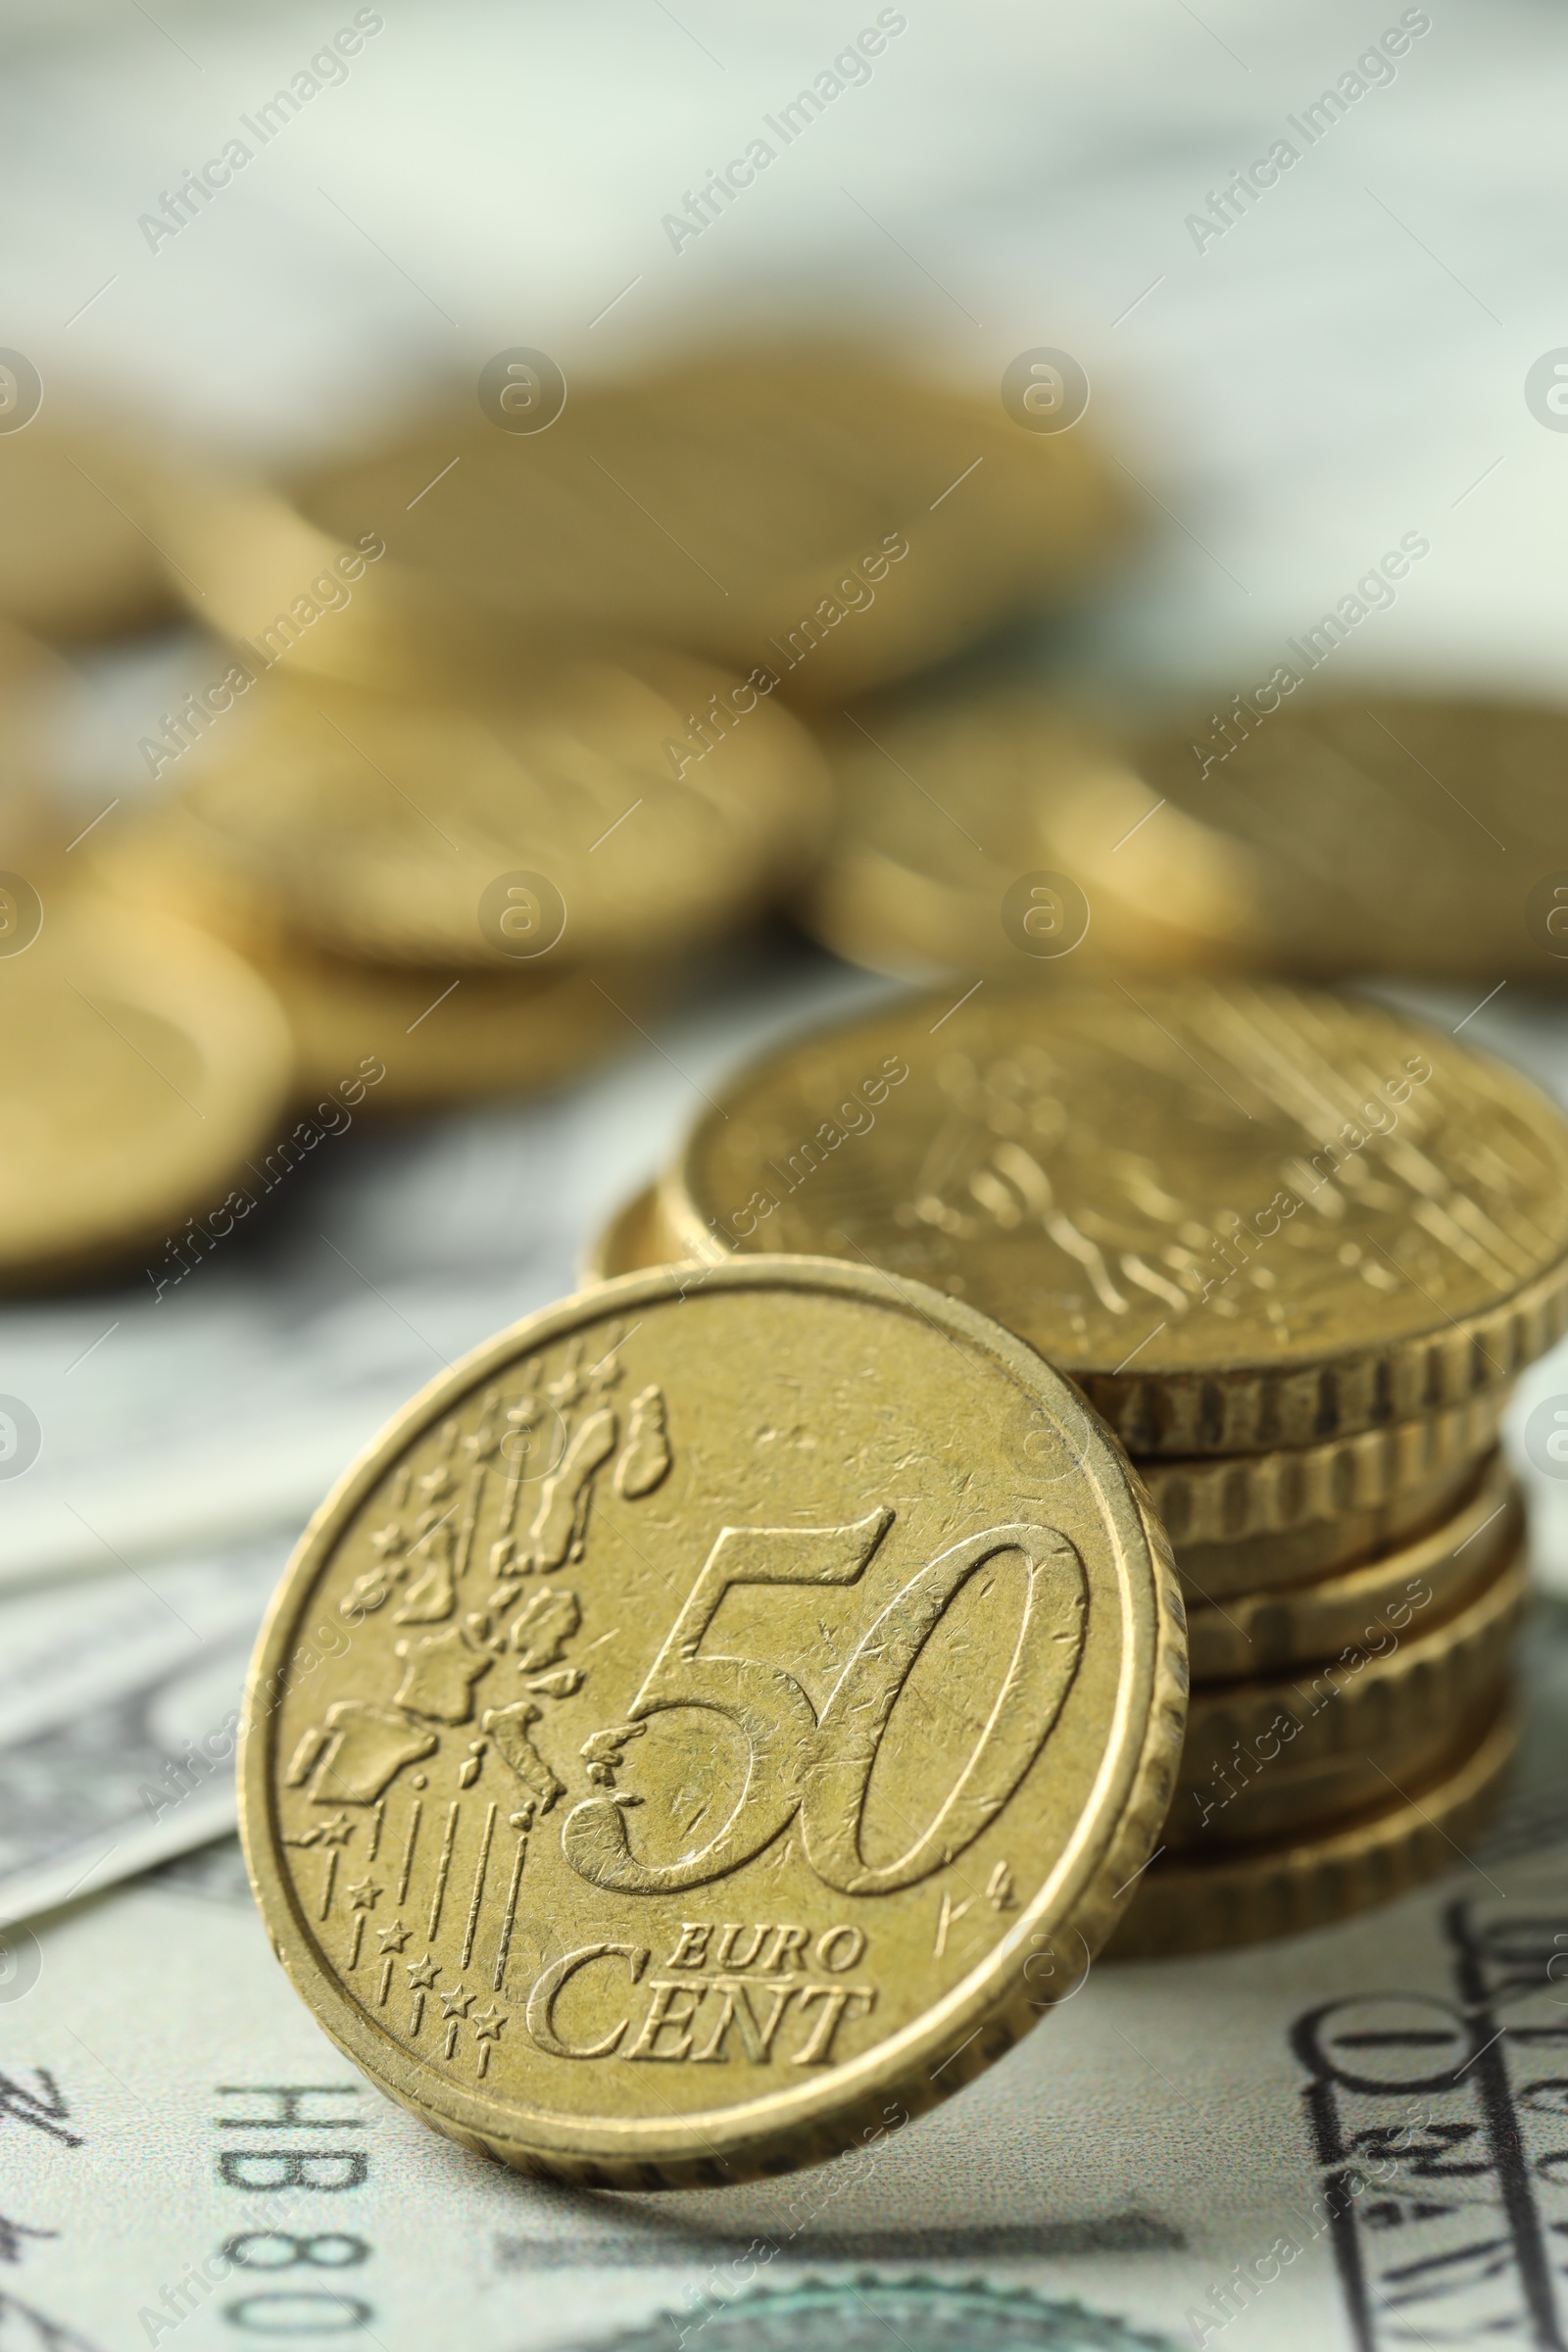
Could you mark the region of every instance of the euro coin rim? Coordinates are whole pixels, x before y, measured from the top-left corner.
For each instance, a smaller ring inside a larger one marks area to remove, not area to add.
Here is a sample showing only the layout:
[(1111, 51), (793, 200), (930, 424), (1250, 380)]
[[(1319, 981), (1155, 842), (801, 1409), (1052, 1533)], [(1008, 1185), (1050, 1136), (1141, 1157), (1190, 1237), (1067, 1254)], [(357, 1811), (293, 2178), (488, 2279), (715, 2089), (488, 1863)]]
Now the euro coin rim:
[(1193, 1544), (1220, 1545), (1282, 1534), (1378, 1507), (1481, 1455), (1494, 1444), (1511, 1387), (1502, 1381), (1436, 1411), (1298, 1447), (1280, 1447), (1265, 1453), (1187, 1459), (1149, 1458), (1140, 1470), (1177, 1553)]
[[(1282, 1716), (1298, 1723), (1298, 1740), (1290, 1743), (1297, 1761), (1346, 1752), (1356, 1745), (1398, 1735), (1410, 1721), (1424, 1721), (1446, 1710), (1462, 1712), (1511, 1638), (1529, 1587), (1525, 1559), (1520, 1552), (1492, 1573), (1480, 1591), (1444, 1617), (1381, 1656), (1363, 1654), (1362, 1663), (1353, 1669), (1341, 1657), (1298, 1670), (1298, 1677), (1200, 1686), (1193, 1692), (1179, 1789), (1190, 1792), (1200, 1752), (1213, 1752), (1238, 1740), (1248, 1743), (1265, 1736)], [(1342, 1668), (1346, 1676), (1329, 1698), (1303, 1708), (1302, 1681), (1320, 1682)]]
[(1191, 1864), (1156, 1861), (1145, 1875), (1103, 1959), (1135, 1959), (1213, 1952), (1334, 1924), (1454, 1867), (1456, 1847), (1489, 1814), (1517, 1752), (1521, 1726), (1507, 1701), (1481, 1742), (1410, 1795), (1377, 1813), (1314, 1837), (1298, 1837), (1219, 1860)]
[[(1361, 1636), (1351, 1628), (1355, 1619), (1391, 1604), (1400, 1580), (1427, 1579), (1472, 1544), (1480, 1545), (1462, 1571), (1443, 1584), (1454, 1601), (1482, 1584), (1524, 1541), (1524, 1499), (1506, 1459), (1497, 1451), (1485, 1464), (1475, 1489), (1449, 1518), (1369, 1560), (1299, 1584), (1266, 1586), (1225, 1596), (1223, 1608), (1188, 1592), (1189, 1663), (1196, 1683), (1249, 1681), (1320, 1662)], [(1252, 1646), (1247, 1626), (1259, 1620), (1294, 1621), (1287, 1655), (1271, 1652), (1261, 1669), (1246, 1655)], [(1499, 1523), (1490, 1544), (1481, 1540), (1494, 1521)]]

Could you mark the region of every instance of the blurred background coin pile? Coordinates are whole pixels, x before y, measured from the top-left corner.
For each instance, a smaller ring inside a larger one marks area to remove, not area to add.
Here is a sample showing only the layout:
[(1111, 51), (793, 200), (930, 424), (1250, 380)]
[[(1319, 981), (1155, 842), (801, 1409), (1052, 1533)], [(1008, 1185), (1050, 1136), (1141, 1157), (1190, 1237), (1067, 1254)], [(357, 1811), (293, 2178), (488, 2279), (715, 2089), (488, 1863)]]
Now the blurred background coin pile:
[[(844, 345), (717, 353), (574, 399), (543, 354), (517, 356), (478, 388), (431, 402), (402, 435), (275, 488), (196, 461), (175, 466), (97, 429), (5, 443), (0, 487), (15, 564), (9, 607), (35, 624), (78, 636), (160, 617), (177, 596), (223, 635), (209, 683), (180, 697), (140, 746), (154, 805), (139, 824), (121, 813), (76, 860), (138, 914), (203, 925), (247, 958), (278, 997), (293, 1039), (298, 1102), (363, 1079), (377, 1110), (436, 1104), (561, 1082), (639, 1038), (674, 996), (692, 957), (799, 888), (821, 853), (830, 803), (822, 754), (787, 706), (829, 703), (952, 651), (1020, 603), (1068, 597), (1123, 530), (1123, 505), (1090, 441), (1019, 434), (1000, 409)], [(95, 511), (91, 541), (57, 526), (84, 501)]]
[[(93, 998), (72, 941), (92, 934), (99, 967), (131, 953), (196, 974), (193, 925), (246, 960), (287, 1023), (296, 1111), (344, 1096), (380, 1113), (556, 1085), (640, 1041), (689, 979), (695, 958), (800, 893), (822, 857), (834, 793), (824, 754), (803, 716), (951, 654), (1010, 615), (1076, 595), (1125, 531), (1124, 499), (1087, 435), (1021, 432), (999, 403), (923, 378), (886, 354), (810, 341), (699, 355), (614, 386), (572, 394), (544, 354), (505, 354), (477, 385), (430, 399), (402, 432), (271, 484), (81, 417), (0, 438), (0, 507), (9, 550), (0, 606), (34, 628), (80, 640), (163, 620), (180, 600), (212, 631), (207, 682), (172, 700), (138, 747), (145, 777), (78, 835), (56, 809), (30, 829), (22, 811), (49, 804), (47, 762), (18, 755), (6, 827), (15, 858), (65, 906), (105, 901), (102, 918), (74, 913), (31, 969), (66, 1022)], [(283, 1108), (271, 1054), (238, 1054), (243, 1108), (221, 1165), (196, 1137), (152, 1224), (122, 1188), (94, 1184), (90, 1216), (50, 1181), (69, 1139), (48, 1105), (64, 1070), (59, 1023), (36, 1070), (12, 1069), (9, 1090), (42, 1155), (15, 1178), (34, 1198), (53, 1191), (48, 1236), (19, 1226), (12, 1270), (41, 1280), (133, 1251), (200, 1210), (218, 1179), (266, 1153)], [(48, 662), (19, 640), (14, 669)]]
[(1190, 1606), (1193, 1709), (1163, 1852), (1148, 1870), (1114, 1948), (1154, 1953), (1244, 1941), (1336, 1918), (1442, 1867), (1496, 1792), (1514, 1744), (1508, 1657), (1523, 1594), (1521, 1501), (1495, 1443), (1513, 1377), (1559, 1336), (1568, 1310), (1568, 1127), (1548, 1102), (1495, 1061), (1373, 1006), (1278, 987), (1200, 981), (926, 1001), (793, 1046), (739, 1076), (693, 1130), (676, 1164), (599, 1237), (589, 1271), (608, 1275), (663, 1257), (786, 1248), (872, 1261), (983, 1305), (1069, 1372), (1133, 1453), (1172, 1543)]

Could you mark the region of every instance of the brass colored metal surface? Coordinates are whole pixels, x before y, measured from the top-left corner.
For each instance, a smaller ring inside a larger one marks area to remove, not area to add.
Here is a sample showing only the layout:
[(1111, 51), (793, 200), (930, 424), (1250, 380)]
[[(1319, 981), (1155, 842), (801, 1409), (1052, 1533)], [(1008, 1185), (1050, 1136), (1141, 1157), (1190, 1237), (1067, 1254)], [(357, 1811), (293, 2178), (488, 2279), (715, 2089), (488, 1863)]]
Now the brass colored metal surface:
[(94, 862), (99, 880), (125, 902), (162, 910), (212, 932), (239, 951), (270, 985), (287, 1018), (293, 1041), (296, 1094), (304, 1102), (372, 1058), (385, 1070), (365, 1105), (375, 1112), (427, 1108), (508, 1091), (532, 1091), (575, 1079), (601, 1060), (640, 1043), (640, 1027), (662, 1012), (679, 982), (680, 968), (671, 958), (645, 957), (585, 967), (545, 956), (536, 964), (456, 975), (450, 967), (377, 963), (325, 953), (299, 937), (194, 855), (187, 829), (157, 818), (106, 846)]
[(781, 706), (753, 694), (749, 710), (677, 772), (668, 746), (686, 732), (686, 713), (728, 682), (719, 672), (673, 655), (565, 661), (504, 693), (385, 696), (320, 683), (260, 678), (209, 737), (164, 820), (260, 922), (285, 909), (289, 927), (324, 952), (387, 961), (526, 974), (545, 954), (564, 961), (667, 952), (721, 931), (784, 888), (811, 855), (825, 814), (825, 773), (810, 736)]
[(1490, 987), (1511, 976), (1559, 986), (1567, 970), (1547, 906), (1531, 921), (1530, 884), (1563, 867), (1562, 775), (1568, 757), (1568, 713), (1561, 709), (1363, 689), (1341, 701), (1300, 691), (1269, 712), (1237, 718), (1222, 735), (1210, 714), (1165, 723), (1139, 746), (1133, 761), (1152, 800), (1225, 843), (1239, 884), (1238, 916), (1260, 946), (1253, 968), (1322, 977), (1378, 971), (1442, 980), (1468, 976)]
[(1414, 1785), (1405, 1795), (1352, 1823), (1213, 1859), (1161, 1856), (1146, 1871), (1103, 1956), (1109, 1958), (1164, 1957), (1234, 1947), (1328, 1925), (1396, 1895), (1448, 1869), (1485, 1825), (1501, 1791), (1518, 1743), (1518, 1725), (1507, 1708), (1478, 1744), (1469, 1743), (1436, 1778)]
[(1018, 606), (1074, 592), (1125, 527), (1126, 499), (1087, 428), (1044, 436), (1020, 429), (996, 402), (923, 383), (875, 356), (796, 341), (687, 361), (622, 387), (575, 388), (547, 430), (513, 433), (480, 411), (469, 384), (392, 444), (346, 458), (300, 484), (297, 502), (214, 484), (170, 503), (160, 539), (206, 591), (203, 616), (249, 638), (343, 551), (381, 548), (356, 579), (353, 603), (302, 636), (290, 659), (336, 675), (399, 684), (407, 663), (493, 662), (549, 630), (677, 642), (740, 669), (769, 668), (792, 697), (828, 702), (944, 655)]
[(1312, 1446), (1228, 1459), (1149, 1460), (1142, 1469), (1152, 1499), (1180, 1559), (1189, 1550), (1220, 1551), (1231, 1545), (1334, 1524), (1415, 1495), (1424, 1497), (1446, 1473), (1469, 1470), (1494, 1443), (1509, 1390), (1496, 1385), (1440, 1411)]
[(1036, 983), (1059, 974), (1060, 964), (1039, 956), (1045, 903), (1024, 909), (1034, 925), (1006, 922), (1009, 895), (1020, 876), (1064, 872), (1088, 900), (1088, 925), (1073, 957), (1080, 964), (1175, 971), (1258, 960), (1260, 946), (1248, 919), (1250, 869), (1225, 836), (1176, 812), (1151, 822), (1160, 803), (1115, 741), (1032, 687), (982, 682), (954, 690), (911, 689), (884, 696), (823, 734), (836, 790), (836, 816), (824, 859), (802, 895), (806, 927), (849, 959), (902, 977), (930, 982), (951, 971)]
[(1398, 1735), (1382, 1740), (1366, 1749), (1295, 1761), (1289, 1749), (1251, 1780), (1236, 1779), (1233, 1793), (1179, 1789), (1163, 1833), (1167, 1850), (1191, 1859), (1288, 1838), (1319, 1834), (1386, 1805), (1400, 1791), (1436, 1775), (1446, 1762), (1483, 1738), (1497, 1714), (1508, 1682), (1505, 1670), (1476, 1690), (1472, 1704), (1459, 1726), (1452, 1717), (1403, 1725)]
[(660, 1200), (671, 1240), (703, 1258), (776, 1248), (843, 1254), (947, 1290), (1005, 1321), (1077, 1381), (1134, 1455), (1222, 1454), (1307, 1446), (1446, 1409), (1508, 1379), (1558, 1336), (1568, 1315), (1568, 1123), (1547, 1100), (1512, 1071), (1405, 1017), (1355, 1001), (1250, 982), (1152, 982), (1028, 995), (978, 989), (957, 1004), (930, 997), (796, 1044), (743, 1072), (697, 1124)]
[(1494, 1452), (1471, 1482), (1472, 1490), (1460, 1509), (1439, 1527), (1361, 1565), (1297, 1585), (1227, 1595), (1219, 1604), (1188, 1597), (1189, 1655), (1195, 1683), (1250, 1678), (1326, 1659), (1349, 1645), (1377, 1642), (1389, 1628), (1400, 1635), (1429, 1608), (1442, 1615), (1456, 1607), (1519, 1543), (1523, 1526), (1523, 1500), (1502, 1456)]
[(1010, 1335), (964, 1307), (868, 1269), (790, 1258), (637, 1275), (581, 1295), (499, 1336), (417, 1397), (343, 1480), (313, 1521), (279, 1591), (253, 1662), (242, 1771), (242, 1822), (257, 1899), (292, 1980), (325, 2030), (382, 2087), (453, 2136), (525, 2169), (624, 2185), (722, 2180), (813, 2159), (958, 2088), (1032, 2024), (1067, 1972), (1029, 1963), (1058, 1941), (1094, 1950), (1159, 1833), (1181, 1740), (1185, 1664), (1178, 1589), (1124, 1459), (1070, 1388)]
[(632, 1197), (591, 1240), (583, 1255), (582, 1274), (584, 1284), (608, 1280), (666, 1261), (662, 1233), (658, 1214), (657, 1188), (651, 1184)]
[(1406, 1628), (1377, 1624), (1368, 1638), (1347, 1643), (1332, 1660), (1272, 1679), (1199, 1686), (1193, 1691), (1177, 1802), (1192, 1812), (1207, 1801), (1222, 1802), (1242, 1784), (1267, 1775), (1273, 1762), (1285, 1756), (1303, 1769), (1310, 1760), (1376, 1751), (1381, 1742), (1403, 1740), (1429, 1726), (1472, 1716), (1480, 1696), (1498, 1678), (1509, 1655), (1526, 1590), (1525, 1562), (1516, 1554), (1451, 1614), (1429, 1623), (1435, 1601), (1414, 1612)]
[(35, 419), (17, 430), (15, 409), (0, 439), (0, 616), (45, 636), (91, 637), (147, 627), (176, 612), (178, 601), (149, 531), (156, 469), (165, 463), (112, 425), (52, 413), (52, 398)]
[(41, 928), (28, 946), (0, 956), (0, 1281), (19, 1286), (75, 1275), (178, 1234), (187, 1216), (218, 1210), (246, 1159), (271, 1142), (289, 1093), (291, 1061), (288, 1028), (270, 990), (246, 964), (214, 939), (154, 915), (133, 916), (107, 898), (85, 895), (43, 902)]
[(1281, 1534), (1245, 1538), (1234, 1543), (1185, 1545), (1177, 1558), (1185, 1590), (1197, 1598), (1218, 1598), (1274, 1585), (1293, 1587), (1312, 1578), (1335, 1574), (1410, 1540), (1448, 1518), (1475, 1478), (1475, 1458), (1449, 1466), (1438, 1477), (1373, 1508), (1348, 1512), (1338, 1519), (1315, 1521)]

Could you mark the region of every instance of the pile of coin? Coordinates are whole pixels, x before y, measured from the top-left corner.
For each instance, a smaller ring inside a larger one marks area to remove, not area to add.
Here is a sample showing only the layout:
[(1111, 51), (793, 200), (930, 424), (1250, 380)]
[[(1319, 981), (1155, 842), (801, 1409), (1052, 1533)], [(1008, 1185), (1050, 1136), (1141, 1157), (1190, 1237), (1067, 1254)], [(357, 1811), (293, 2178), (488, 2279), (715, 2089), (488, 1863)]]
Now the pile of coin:
[(496, 397), (452, 394), (392, 442), (319, 466), (284, 491), (187, 467), (164, 483), (157, 521), (171, 580), (228, 637), (228, 668), (167, 719), (168, 800), (134, 840), (113, 830), (97, 848), (101, 870), (124, 893), (209, 924), (255, 962), (280, 996), (294, 1035), (304, 1099), (369, 1056), (384, 1069), (377, 1104), (423, 1104), (569, 1076), (656, 1017), (691, 953), (794, 891), (818, 859), (828, 821), (827, 774), (811, 738), (785, 707), (841, 697), (947, 653), (1023, 600), (1067, 593), (1117, 531), (1122, 506), (1090, 441), (1024, 434), (996, 407), (846, 348), (752, 347), (572, 397), (540, 354), (509, 369)]
[(1501, 1779), (1513, 1744), (1507, 1653), (1522, 1595), (1519, 1500), (1496, 1453), (1497, 1423), (1513, 1378), (1568, 1322), (1568, 1124), (1531, 1086), (1494, 1061), (1392, 1011), (1281, 986), (1192, 980), (924, 1000), (796, 1044), (737, 1077), (693, 1129), (675, 1165), (602, 1237), (591, 1271), (782, 1250), (850, 1258), (961, 1298), (1005, 1322), (1071, 1378), (1132, 1454), (1171, 1539), (1192, 1614), (1193, 1702), (1186, 1752), (1161, 1853), (1145, 1873), (1113, 1940), (1119, 1952), (1191, 1950), (1312, 1925), (1373, 1900), (1452, 1860)]
[[(198, 970), (193, 925), (244, 959), (286, 1022), (292, 1059), (288, 1116), (330, 1116), (347, 1092), (371, 1110), (419, 1108), (565, 1081), (647, 1034), (705, 949), (799, 892), (819, 860), (831, 814), (827, 766), (799, 710), (832, 705), (943, 658), (1019, 609), (1072, 596), (1125, 526), (1124, 499), (1090, 436), (1023, 431), (996, 399), (955, 390), (892, 356), (798, 340), (697, 355), (609, 386), (568, 388), (543, 354), (519, 354), (433, 401), (404, 429), (279, 482), (261, 482), (81, 412), (27, 419), (0, 448), (0, 612), (45, 634), (77, 639), (150, 627), (182, 604), (211, 632), (207, 677), (147, 725), (138, 754), (156, 783), (0, 861), (19, 886), (0, 953), (18, 955), (29, 906), (59, 907), (63, 927), (32, 977), (62, 1008), (44, 1033), (58, 1044), (110, 984), (127, 1003), (137, 976), (106, 966), (111, 945), (138, 936), (169, 1013), (177, 975)], [(19, 1230), (0, 1279), (42, 1279), (112, 1258), (112, 1216), (66, 1213), (76, 1194), (52, 1046), (7, 1091), (10, 1116), (36, 1139), (28, 1185), (54, 1203), (47, 1249)], [(271, 1056), (261, 1054), (222, 1179), (281, 1139)], [(185, 1221), (222, 1203), (205, 1147), (159, 1194)], [(181, 1045), (147, 1065), (176, 1091), (208, 1010), (174, 1007)], [(60, 962), (95, 934), (92, 906), (105, 891), (122, 906), (104, 916), (90, 969)], [(135, 1149), (134, 1083), (102, 1098), (122, 1103), (117, 1150)], [(127, 1214), (119, 1254), (132, 1258), (147, 1229)], [(43, 753), (10, 764), (45, 784)]]

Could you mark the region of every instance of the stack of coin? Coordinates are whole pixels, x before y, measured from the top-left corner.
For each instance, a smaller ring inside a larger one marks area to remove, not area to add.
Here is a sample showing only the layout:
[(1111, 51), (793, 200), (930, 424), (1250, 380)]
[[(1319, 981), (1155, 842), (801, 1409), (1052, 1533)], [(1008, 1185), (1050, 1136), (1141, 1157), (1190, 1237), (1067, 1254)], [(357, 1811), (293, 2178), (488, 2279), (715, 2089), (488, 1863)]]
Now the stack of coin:
[(671, 760), (692, 712), (734, 691), (720, 672), (677, 656), (621, 653), (567, 657), (487, 690), (386, 692), (231, 669), (232, 689), (170, 796), (141, 829), (100, 839), (99, 869), (131, 901), (161, 905), (216, 929), (259, 965), (282, 1000), (294, 1035), (300, 1095), (307, 1098), (372, 1064), (378, 1108), (429, 1103), (548, 1083), (639, 1037), (690, 952), (758, 907), (813, 855), (825, 814), (825, 777), (810, 738), (791, 715), (755, 692), (705, 753)]
[(1288, 987), (1193, 980), (923, 1000), (795, 1045), (740, 1076), (691, 1133), (678, 1162), (601, 1241), (596, 1267), (786, 1249), (869, 1262), (982, 1305), (1069, 1374), (1136, 1459), (1168, 1529), (1193, 1613), (1194, 1701), (1187, 1751), (1162, 1852), (1130, 1897), (1117, 1950), (1200, 1949), (1333, 1918), (1450, 1860), (1499, 1780), (1512, 1744), (1506, 1654), (1521, 1596), (1519, 1505), (1494, 1447), (1512, 1379), (1568, 1322), (1568, 1124), (1514, 1073), (1397, 1013)]

